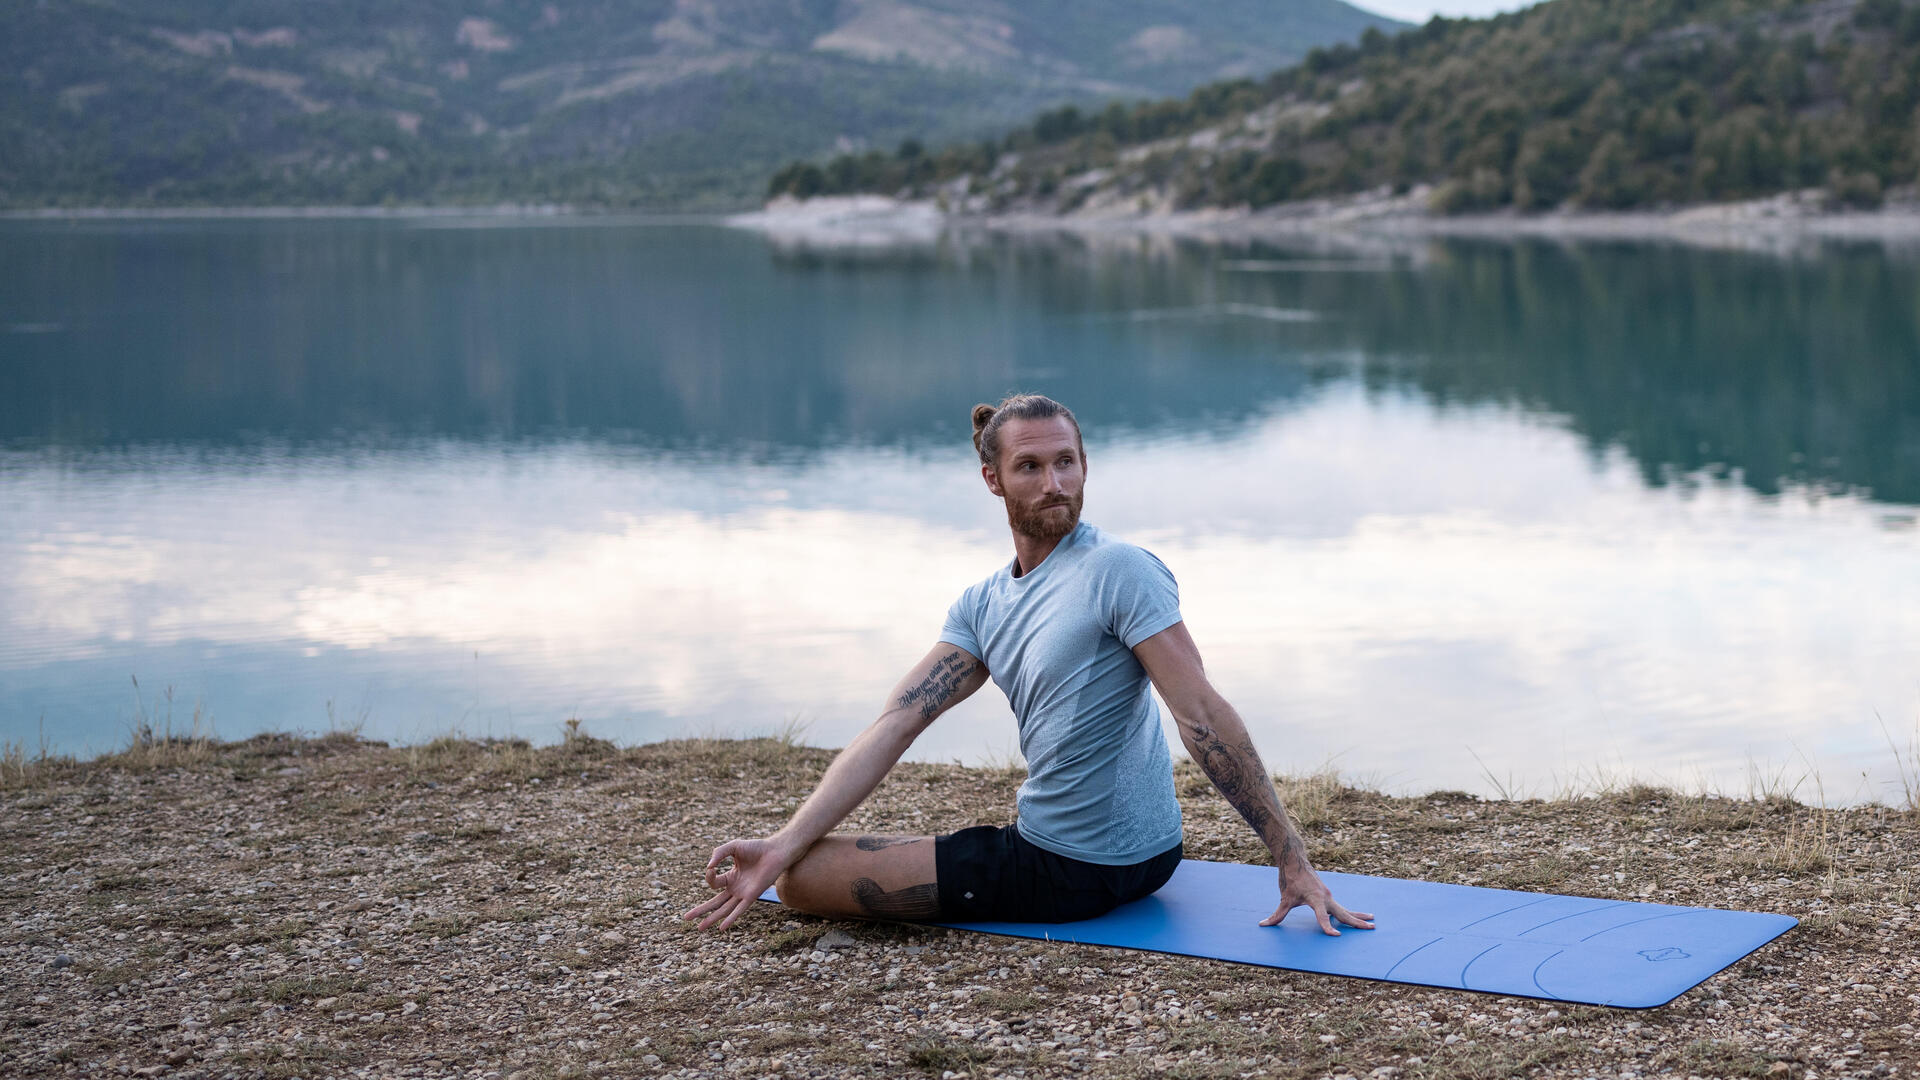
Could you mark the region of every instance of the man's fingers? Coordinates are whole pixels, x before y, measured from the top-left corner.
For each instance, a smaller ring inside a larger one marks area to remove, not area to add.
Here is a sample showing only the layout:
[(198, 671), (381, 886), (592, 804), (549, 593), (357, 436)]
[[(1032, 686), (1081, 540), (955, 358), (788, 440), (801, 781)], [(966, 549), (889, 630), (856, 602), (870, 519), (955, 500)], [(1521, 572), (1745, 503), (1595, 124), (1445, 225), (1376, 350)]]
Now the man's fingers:
[(1283, 902), (1272, 914), (1257, 925), (1266, 926), (1276, 925), (1283, 921), (1286, 915), (1293, 905)]
[(733, 840), (725, 843), (715, 849), (704, 871), (704, 875), (709, 887), (717, 890), (722, 887), (718, 882), (716, 871), (721, 862), (734, 855), (738, 840)]
[(1374, 929), (1374, 916), (1367, 913), (1351, 912), (1337, 905), (1331, 905), (1332, 914), (1343, 923), (1352, 927), (1364, 929)]
[(1340, 936), (1340, 932), (1333, 925), (1328, 912), (1329, 903), (1315, 903), (1311, 907), (1316, 916), (1323, 933), (1333, 936)]
[(754, 902), (754, 898), (746, 896), (735, 897), (730, 908), (723, 913), (723, 917), (717, 928), (723, 930), (730, 928), (751, 906)]
[(684, 913), (681, 917), (684, 921), (698, 918), (724, 903), (728, 897), (723, 893), (711, 898)]
[(714, 899), (713, 910), (699, 923), (699, 929), (706, 930), (722, 920), (725, 916), (727, 907), (737, 899), (728, 893), (724, 893)]

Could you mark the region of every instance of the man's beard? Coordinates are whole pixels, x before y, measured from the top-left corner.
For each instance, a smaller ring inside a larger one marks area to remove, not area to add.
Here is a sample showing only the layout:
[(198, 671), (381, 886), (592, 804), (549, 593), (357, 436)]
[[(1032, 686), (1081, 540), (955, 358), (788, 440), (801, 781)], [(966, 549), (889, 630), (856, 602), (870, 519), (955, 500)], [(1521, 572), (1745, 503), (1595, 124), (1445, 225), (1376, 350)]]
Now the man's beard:
[[(1074, 496), (1063, 502), (1054, 502), (1030, 511), (1018, 508), (1013, 500), (1006, 501), (1009, 524), (1015, 533), (1037, 541), (1059, 540), (1077, 528), (1084, 496)], [(1054, 507), (1065, 506), (1066, 512), (1062, 513)]]

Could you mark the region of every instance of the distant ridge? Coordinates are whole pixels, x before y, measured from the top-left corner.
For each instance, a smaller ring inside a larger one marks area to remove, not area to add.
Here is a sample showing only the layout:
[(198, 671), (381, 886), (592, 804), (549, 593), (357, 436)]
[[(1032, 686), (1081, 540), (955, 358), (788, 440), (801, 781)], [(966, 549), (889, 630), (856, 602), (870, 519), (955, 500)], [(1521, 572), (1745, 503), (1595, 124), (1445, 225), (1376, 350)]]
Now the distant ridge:
[(1430, 208), (1445, 213), (1475, 210), (1619, 209), (1726, 201), (1825, 187), (1830, 205), (1873, 206), (1920, 175), (1920, 0), (1552, 0), (1486, 20), (1441, 20), (1395, 35), (1369, 29), (1357, 44), (1315, 50), (1300, 64), (1265, 78), (1212, 83), (1183, 98), (1102, 110), (1056, 109), (998, 139), (895, 153), (842, 155), (826, 163), (792, 162), (773, 176), (769, 193), (798, 195), (870, 192), (939, 199), (950, 208), (992, 213), (1120, 214), (1213, 208), (1248, 208), (1369, 191), (1431, 189)]
[(945, 141), (983, 136), (1060, 103), (1165, 97), (1220, 78), (1264, 74), (1322, 46), (1397, 24), (1335, 0), (1011, 0), (1002, 3), (953, 0), (355, 0), (144, 0), (140, 3), (17, 0), (0, 12), (0, 206), (351, 204), (515, 201), (668, 208), (746, 204), (780, 161), (920, 137)]

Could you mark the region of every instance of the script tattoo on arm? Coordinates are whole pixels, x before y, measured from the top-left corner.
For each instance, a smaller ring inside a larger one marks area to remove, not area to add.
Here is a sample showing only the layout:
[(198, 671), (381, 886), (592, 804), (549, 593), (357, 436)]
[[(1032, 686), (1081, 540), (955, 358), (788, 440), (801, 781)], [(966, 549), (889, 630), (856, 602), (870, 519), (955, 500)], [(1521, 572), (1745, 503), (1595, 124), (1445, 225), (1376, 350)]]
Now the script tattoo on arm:
[(1208, 724), (1196, 724), (1192, 731), (1193, 748), (1199, 765), (1220, 791), (1274, 853), (1283, 881), (1290, 867), (1307, 862), (1304, 844), (1281, 805), (1278, 794), (1259, 762), (1257, 753), (1249, 741), (1243, 739), (1238, 745), (1228, 743)]
[(853, 899), (867, 915), (875, 918), (910, 921), (925, 921), (937, 918), (940, 913), (936, 882), (910, 886), (888, 892), (872, 879), (863, 877), (853, 882), (851, 890)]
[(924, 680), (901, 697), (898, 702), (899, 708), (908, 708), (918, 704), (921, 718), (927, 720), (933, 719), (966, 679), (972, 674), (978, 665), (957, 649), (938, 660)]

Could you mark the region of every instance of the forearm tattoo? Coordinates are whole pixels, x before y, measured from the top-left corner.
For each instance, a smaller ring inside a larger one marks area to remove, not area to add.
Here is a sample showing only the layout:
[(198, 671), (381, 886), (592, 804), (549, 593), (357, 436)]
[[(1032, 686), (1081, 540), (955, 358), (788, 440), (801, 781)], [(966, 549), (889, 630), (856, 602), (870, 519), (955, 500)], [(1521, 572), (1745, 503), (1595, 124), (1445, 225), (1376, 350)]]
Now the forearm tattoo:
[(970, 677), (978, 665), (959, 650), (955, 650), (938, 660), (926, 678), (899, 699), (897, 707), (906, 708), (918, 704), (921, 718), (929, 720), (936, 716), (965, 680)]
[(1227, 742), (1208, 725), (1196, 725), (1193, 731), (1193, 742), (1198, 764), (1241, 816), (1274, 851), (1283, 879), (1292, 863), (1306, 861), (1304, 845), (1287, 817), (1271, 780), (1260, 767), (1257, 753), (1249, 741), (1244, 740), (1237, 746)]
[(910, 886), (889, 892), (872, 879), (862, 877), (853, 882), (851, 892), (854, 900), (866, 914), (874, 918), (913, 921), (925, 921), (937, 918), (940, 913), (936, 882)]
[(878, 851), (890, 847), (918, 843), (925, 837), (884, 836), (862, 835), (857, 838), (855, 842), (858, 849), (864, 851)]

